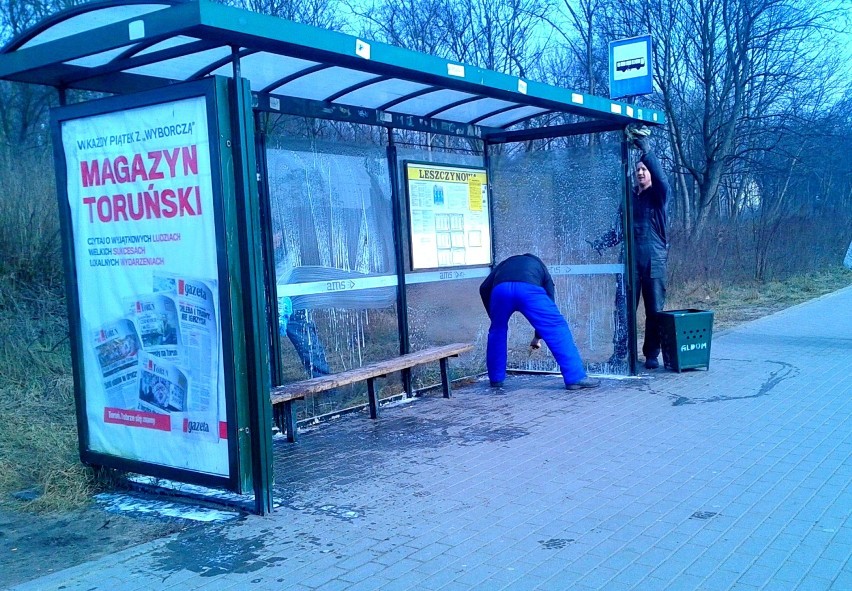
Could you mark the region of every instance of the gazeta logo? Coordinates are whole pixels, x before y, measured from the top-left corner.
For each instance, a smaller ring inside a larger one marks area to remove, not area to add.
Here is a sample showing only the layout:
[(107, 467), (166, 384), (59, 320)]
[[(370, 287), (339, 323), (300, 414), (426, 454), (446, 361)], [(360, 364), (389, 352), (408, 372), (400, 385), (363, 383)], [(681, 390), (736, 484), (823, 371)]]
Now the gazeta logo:
[(206, 433), (210, 433), (210, 428), (208, 423), (203, 421), (193, 421), (185, 418), (183, 422), (183, 432), (188, 433), (201, 432)]

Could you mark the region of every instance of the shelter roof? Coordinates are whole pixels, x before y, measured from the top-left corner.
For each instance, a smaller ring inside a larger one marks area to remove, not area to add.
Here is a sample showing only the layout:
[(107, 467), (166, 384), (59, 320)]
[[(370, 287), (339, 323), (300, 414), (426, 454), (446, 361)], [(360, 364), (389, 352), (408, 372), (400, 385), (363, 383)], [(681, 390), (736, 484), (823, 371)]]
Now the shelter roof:
[(236, 65), (242, 77), (249, 79), (258, 109), (346, 119), (340, 113), (355, 113), (378, 118), (379, 123), (389, 124), (409, 118), (485, 130), (484, 134), (502, 133), (529, 120), (555, 114), (577, 115), (581, 132), (613, 130), (635, 121), (653, 125), (664, 123), (663, 113), (388, 45), (203, 0), (112, 0), (83, 4), (54, 15), (14, 39), (0, 51), (0, 79), (119, 94), (143, 91), (215, 75), (233, 77)]

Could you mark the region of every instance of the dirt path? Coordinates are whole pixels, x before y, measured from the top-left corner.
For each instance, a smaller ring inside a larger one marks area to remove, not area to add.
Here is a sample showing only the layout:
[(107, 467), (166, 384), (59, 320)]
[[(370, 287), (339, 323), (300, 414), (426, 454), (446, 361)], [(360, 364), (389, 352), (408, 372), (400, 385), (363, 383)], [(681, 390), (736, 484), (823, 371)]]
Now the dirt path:
[(67, 513), (45, 515), (32, 515), (0, 510), (0, 589), (4, 589), (72, 566), (152, 540), (200, 525), (186, 520), (157, 517), (132, 517), (106, 511), (98, 506)]

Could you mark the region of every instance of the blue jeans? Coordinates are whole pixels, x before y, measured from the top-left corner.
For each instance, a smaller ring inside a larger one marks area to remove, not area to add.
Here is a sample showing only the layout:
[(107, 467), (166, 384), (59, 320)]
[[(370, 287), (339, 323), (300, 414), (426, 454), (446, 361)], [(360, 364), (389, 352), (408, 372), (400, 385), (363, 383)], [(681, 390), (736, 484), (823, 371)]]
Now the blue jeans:
[(305, 310), (301, 309), (294, 311), (288, 320), (286, 327), (286, 335), (293, 345), (299, 358), (307, 373), (312, 377), (332, 374), (328, 365), (323, 346), (318, 336), (315, 323), (308, 318)]
[(586, 373), (566, 320), (541, 286), (520, 282), (505, 282), (494, 285), (490, 301), (490, 312), (491, 324), (488, 335), (486, 361), (490, 382), (503, 382), (506, 375), (508, 322), (514, 312), (519, 312), (525, 317), (548, 346), (559, 366), (566, 385), (573, 384), (585, 378)]

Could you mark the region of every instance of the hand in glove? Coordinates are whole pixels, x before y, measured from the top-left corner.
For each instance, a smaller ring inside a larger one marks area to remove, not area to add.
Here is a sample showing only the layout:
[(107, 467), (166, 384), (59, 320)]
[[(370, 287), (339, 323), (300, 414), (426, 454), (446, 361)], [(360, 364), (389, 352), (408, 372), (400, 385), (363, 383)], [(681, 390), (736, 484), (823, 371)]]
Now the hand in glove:
[(641, 151), (643, 155), (648, 153), (650, 150), (650, 142), (648, 137), (637, 137), (633, 142), (633, 146), (637, 149)]
[(650, 143), (649, 139), (651, 132), (647, 126), (639, 124), (630, 124), (625, 129), (624, 133), (630, 145), (646, 154), (650, 149)]

